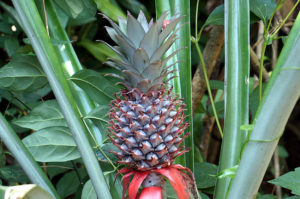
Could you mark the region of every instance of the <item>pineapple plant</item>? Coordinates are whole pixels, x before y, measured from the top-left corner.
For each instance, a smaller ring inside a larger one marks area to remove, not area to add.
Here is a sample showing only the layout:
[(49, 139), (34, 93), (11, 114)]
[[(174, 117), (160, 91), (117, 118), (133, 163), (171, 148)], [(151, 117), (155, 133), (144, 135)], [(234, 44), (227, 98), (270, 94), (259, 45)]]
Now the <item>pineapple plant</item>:
[[(179, 199), (188, 199), (192, 195), (197, 198), (197, 191), (195, 187), (195, 181), (192, 172), (187, 168), (173, 163), (176, 158), (187, 151), (181, 144), (190, 133), (183, 133), (189, 124), (184, 122), (184, 103), (176, 95), (172, 93), (172, 88), (168, 88), (167, 82), (174, 77), (170, 68), (173, 64), (166, 66), (167, 61), (177, 53), (180, 49), (176, 50), (163, 60), (163, 56), (176, 39), (176, 28), (183, 16), (175, 15), (170, 20), (166, 20), (168, 13), (166, 12), (154, 23), (152, 19), (149, 23), (146, 18), (142, 11), (141, 11), (136, 19), (128, 12), (127, 19), (119, 18), (118, 25), (104, 15), (112, 27), (105, 27), (110, 37), (118, 46), (112, 46), (106, 43), (113, 51), (117, 53), (120, 59), (110, 58), (107, 64), (121, 71), (123, 75), (121, 84), (125, 87), (116, 97), (111, 103), (110, 118), (109, 137), (113, 144), (121, 150), (118, 152), (114, 152), (119, 159), (118, 163), (128, 165), (117, 173), (123, 173), (123, 199), (128, 190), (128, 199), (145, 198), (166, 198), (164, 191), (165, 179), (168, 179), (175, 190)], [(143, 186), (142, 191), (138, 194), (139, 186)], [(132, 175), (135, 177), (129, 182)]]

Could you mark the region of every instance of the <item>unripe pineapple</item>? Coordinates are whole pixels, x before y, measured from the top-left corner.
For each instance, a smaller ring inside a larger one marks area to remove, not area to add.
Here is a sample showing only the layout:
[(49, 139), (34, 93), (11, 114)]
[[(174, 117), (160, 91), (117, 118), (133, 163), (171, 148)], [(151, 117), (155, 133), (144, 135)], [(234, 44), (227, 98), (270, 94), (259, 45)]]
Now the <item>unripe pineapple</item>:
[(169, 165), (180, 155), (185, 152), (179, 146), (187, 134), (182, 136), (188, 124), (183, 122), (184, 116), (184, 105), (181, 99), (171, 94), (171, 89), (167, 89), (164, 79), (170, 72), (166, 63), (176, 52), (172, 54), (164, 59), (162, 57), (176, 39), (176, 32), (174, 29), (182, 18), (181, 16), (166, 20), (167, 12), (163, 13), (161, 17), (154, 24), (152, 20), (148, 23), (143, 13), (141, 12), (136, 20), (129, 12), (126, 20), (119, 18), (119, 26), (107, 18), (112, 27), (105, 27), (111, 38), (118, 46), (113, 47), (107, 44), (111, 48), (118, 54), (121, 60), (111, 58), (108, 64), (122, 72), (125, 78), (123, 84), (127, 89), (121, 91), (121, 96), (116, 98), (111, 104), (110, 117), (109, 122), (111, 126), (109, 130), (112, 135), (110, 138), (114, 145), (120, 149), (120, 152), (115, 154), (120, 158), (120, 163), (124, 163), (137, 170), (149, 170), (155, 168), (161, 168)]

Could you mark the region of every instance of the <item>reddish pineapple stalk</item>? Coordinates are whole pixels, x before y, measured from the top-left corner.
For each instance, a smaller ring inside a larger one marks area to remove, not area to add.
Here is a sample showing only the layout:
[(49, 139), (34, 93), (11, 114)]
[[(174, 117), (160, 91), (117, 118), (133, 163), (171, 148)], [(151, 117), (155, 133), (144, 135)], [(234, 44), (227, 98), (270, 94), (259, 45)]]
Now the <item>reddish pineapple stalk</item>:
[[(113, 144), (121, 150), (115, 153), (120, 160), (119, 163), (128, 166), (118, 171), (117, 175), (124, 174), (122, 178), (123, 184), (123, 191), (122, 198), (124, 199), (128, 190), (128, 199), (159, 199), (166, 198), (165, 187), (165, 179), (169, 180), (179, 199), (189, 199), (191, 195), (198, 199), (198, 195), (193, 174), (189, 169), (177, 164), (173, 164), (175, 158), (181, 155), (187, 151), (183, 146), (180, 146), (184, 139), (189, 133), (184, 134), (184, 130), (187, 128), (188, 124), (183, 122), (184, 117), (184, 105), (182, 100), (172, 94), (172, 88), (167, 90), (165, 77), (173, 72), (168, 70), (173, 64), (166, 66), (167, 61), (179, 51), (179, 49), (163, 60), (162, 56), (169, 49), (176, 39), (176, 32), (175, 28), (183, 16), (174, 16), (170, 20), (166, 20), (167, 12), (163, 13), (156, 23), (151, 20), (149, 24), (141, 11), (136, 20), (129, 12), (126, 20), (119, 17), (119, 26), (106, 17), (112, 26), (105, 28), (112, 39), (118, 46), (114, 47), (107, 45), (115, 51), (121, 59), (116, 59), (112, 58), (107, 64), (121, 71), (124, 77), (119, 77), (125, 81), (121, 83), (126, 87), (111, 103), (109, 137)], [(139, 191), (140, 187), (144, 187)]]

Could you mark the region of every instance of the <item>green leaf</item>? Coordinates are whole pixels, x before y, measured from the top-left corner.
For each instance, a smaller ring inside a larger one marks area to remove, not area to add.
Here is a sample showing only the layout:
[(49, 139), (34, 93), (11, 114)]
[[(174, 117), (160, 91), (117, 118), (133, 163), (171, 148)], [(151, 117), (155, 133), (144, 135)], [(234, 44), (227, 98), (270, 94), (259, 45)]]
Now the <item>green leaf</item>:
[(96, 193), (94, 189), (90, 180), (88, 180), (85, 184), (82, 191), (81, 198), (84, 199), (97, 199)]
[[(57, 199), (59, 199), (58, 195), (52, 184), (40, 167), (33, 159), (31, 155), (27, 149), (22, 142), (8, 123), (1, 113), (0, 114), (0, 138), (14, 157), (15, 160), (22, 166), (22, 170), (26, 173), (31, 182), (36, 184), (42, 187), (50, 193)], [(13, 169), (14, 172), (17, 169)], [(22, 172), (18, 172), (19, 175)], [(15, 175), (10, 175), (13, 176)]]
[(215, 80), (209, 80), (209, 83), (212, 90), (214, 89), (219, 90), (224, 90), (224, 82), (223, 81)]
[(107, 105), (103, 105), (105, 106), (99, 106), (95, 109), (90, 112), (85, 118), (86, 119), (90, 119), (94, 122), (93, 123), (97, 125), (101, 132), (103, 137), (106, 137), (107, 131), (109, 117), (108, 119), (108, 113), (110, 109), (111, 108)]
[[(110, 151), (118, 152), (121, 150), (119, 149), (111, 143), (106, 143), (101, 146), (101, 149), (110, 160), (112, 160), (112, 162), (114, 162), (118, 161), (118, 159), (115, 154), (111, 153)], [(97, 154), (98, 159), (102, 161), (107, 161), (106, 157), (98, 150), (96, 154)]]
[(24, 26), (25, 31), (31, 42), (36, 54), (39, 58), (41, 64), (57, 100), (58, 100), (63, 114), (68, 123), (69, 127), (74, 139), (75, 139), (83, 161), (91, 179), (98, 198), (105, 198), (110, 199), (112, 198), (107, 185), (103, 174), (87, 136), (88, 134), (85, 123), (81, 119), (82, 113), (78, 110), (78, 106), (74, 99), (74, 97), (70, 88), (70, 83), (66, 77), (66, 73), (61, 64), (62, 63), (50, 40), (37, 8), (34, 1), (13, 0), (13, 3)]
[(10, 183), (29, 183), (30, 181), (26, 175), (21, 167), (17, 165), (11, 165), (9, 166), (5, 166), (7, 167), (0, 168), (0, 177), (1, 179), (6, 181)]
[(63, 162), (76, 159), (80, 157), (78, 150), (77, 152), (77, 147), (73, 139), (72, 135), (67, 127), (48, 127), (35, 132), (32, 134), (24, 138), (23, 141), (24, 144), (28, 149), (36, 161), (43, 162)]
[(4, 43), (4, 46), (9, 57), (10, 57), (16, 52), (19, 47), (19, 43), (17, 38), (10, 37), (6, 39)]
[(250, 3), (250, 10), (264, 22), (264, 24), (266, 24), (268, 19), (271, 17), (273, 12), (276, 7), (276, 4), (274, 0), (251, 0)]
[(300, 196), (300, 167), (299, 167), (294, 170), (296, 171), (292, 171), (287, 173), (283, 175), (278, 178), (268, 181), (268, 182), (273, 184), (278, 185), (287, 189), (291, 190), (292, 193)]
[[(75, 171), (71, 171), (63, 176), (58, 182), (56, 186), (57, 190), (59, 194), (62, 198), (65, 198), (70, 195), (76, 192), (80, 185), (80, 182), (77, 175)], [(82, 175), (83, 171), (83, 169), (81, 168), (77, 170), (81, 178), (85, 177)]]
[(101, 62), (103, 62), (107, 61), (107, 57), (111, 57), (118, 58), (118, 57), (114, 51), (106, 45), (103, 43), (95, 43), (89, 40), (84, 40), (80, 42), (79, 43), (78, 45), (83, 47), (91, 53), (95, 58)]
[(276, 196), (269, 194), (259, 194), (258, 192), (257, 197), (257, 199), (277, 199), (277, 196)]
[(218, 179), (221, 179), (229, 177), (229, 178), (233, 178), (235, 175), (238, 168), (238, 165), (233, 166), (235, 167), (228, 168), (221, 171), (217, 176)]
[(113, 20), (116, 21), (118, 20), (118, 17), (124, 17), (122, 18), (126, 19), (126, 16), (119, 6), (115, 3), (112, 2), (114, 1), (108, 0), (94, 0), (94, 1), (97, 5), (98, 10), (99, 10)]
[(289, 157), (289, 153), (288, 152), (283, 146), (279, 145), (278, 144), (278, 149), (279, 157), (284, 158), (285, 158)]
[(240, 128), (241, 130), (246, 131), (251, 131), (254, 127), (254, 125), (252, 124), (243, 124), (245, 125), (241, 125)]
[(220, 5), (214, 9), (210, 14), (206, 20), (203, 26), (210, 25), (223, 25), (224, 23), (224, 5)]
[(200, 191), (200, 195), (202, 199), (210, 199), (210, 197), (205, 194), (201, 192)]
[(198, 188), (201, 189), (212, 187), (214, 187), (216, 183), (217, 179), (215, 176), (216, 176), (218, 171), (218, 167), (215, 165), (207, 162), (203, 162), (201, 163), (195, 163), (195, 178), (197, 183), (196, 183)]
[(15, 58), (10, 62), (0, 69), (0, 88), (7, 90), (14, 91), (18, 91), (31, 92), (43, 87), (47, 84), (47, 80), (44, 73), (41, 68), (39, 63), (35, 56), (27, 55), (25, 56), (19, 56)]
[(39, 130), (47, 127), (58, 126), (67, 126), (63, 116), (57, 103), (56, 100), (48, 100), (34, 108), (29, 114), (18, 119), (13, 121), (14, 124), (18, 126), (35, 130)]
[[(222, 118), (224, 114), (224, 102), (223, 100), (221, 101), (215, 102), (215, 106), (216, 110), (217, 113), (219, 118)], [(208, 111), (210, 115), (213, 115), (213, 110), (211, 104), (208, 108)]]
[(114, 100), (113, 94), (118, 93), (119, 89), (106, 79), (102, 75), (95, 71), (91, 70), (81, 70), (73, 75), (70, 79), (78, 86), (84, 90), (91, 99), (95, 101), (99, 104), (102, 105), (107, 105), (113, 98)]
[(286, 199), (300, 199), (300, 196), (290, 196), (292, 197), (283, 198)]
[(68, 16), (74, 18), (78, 19), (94, 17), (97, 11), (95, 3), (91, 0), (54, 0), (57, 5), (62, 9), (63, 9)]
[(14, 33), (11, 29), (11, 25), (10, 24), (3, 21), (0, 21), (0, 32), (3, 33), (10, 35), (12, 35)]
[(137, 0), (119, 0), (118, 2), (124, 7), (128, 10), (132, 12), (134, 14), (138, 15), (141, 9), (147, 18), (148, 14), (149, 16), (147, 9), (142, 3)]
[[(67, 161), (69, 162), (51, 162), (47, 163), (47, 173), (50, 179), (52, 179), (57, 176), (63, 173), (65, 173), (71, 170), (73, 170), (73, 166), (71, 161)], [(79, 162), (82, 159), (78, 159)], [(77, 161), (76, 159), (74, 162)]]

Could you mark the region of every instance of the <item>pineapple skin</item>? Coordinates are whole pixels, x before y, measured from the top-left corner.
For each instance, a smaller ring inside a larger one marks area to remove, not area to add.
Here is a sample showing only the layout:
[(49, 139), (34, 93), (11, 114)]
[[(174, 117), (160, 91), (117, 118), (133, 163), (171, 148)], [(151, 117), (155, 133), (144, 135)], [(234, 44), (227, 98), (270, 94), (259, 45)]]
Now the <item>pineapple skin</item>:
[(167, 57), (163, 59), (164, 54), (176, 40), (176, 27), (183, 16), (174, 16), (169, 20), (165, 20), (167, 16), (167, 12), (163, 13), (161, 17), (155, 22), (152, 20), (148, 23), (142, 11), (136, 19), (128, 12), (127, 19), (119, 18), (119, 26), (108, 18), (104, 16), (110, 23), (112, 27), (105, 27), (111, 39), (118, 45), (114, 46), (107, 45), (119, 55), (120, 59), (110, 59), (107, 64), (121, 71), (123, 76), (119, 77), (125, 81), (121, 83), (126, 87), (111, 103), (109, 135), (108, 136), (114, 145), (121, 150), (118, 152), (114, 152), (120, 159), (119, 163), (123, 163), (136, 170), (144, 171), (156, 168), (159, 169), (171, 165), (176, 158), (188, 150), (179, 146), (189, 133), (184, 134), (184, 130), (188, 127), (188, 123), (183, 123), (184, 115), (184, 105), (181, 99), (172, 94), (172, 88), (167, 89), (167, 81), (174, 77), (164, 80), (173, 73), (169, 69), (173, 64), (166, 66), (167, 61), (174, 56), (180, 49), (176, 50)]
[(184, 105), (181, 100), (171, 94), (171, 89), (166, 93), (165, 89), (154, 91), (151, 90), (145, 93), (137, 89), (129, 90), (124, 90), (120, 93), (123, 99), (117, 97), (111, 104), (110, 118), (109, 122), (111, 126), (108, 131), (115, 137), (108, 135), (113, 144), (119, 148), (121, 152), (114, 152), (120, 159), (119, 163), (124, 163), (137, 170), (149, 170), (155, 168), (159, 169), (170, 165), (175, 159), (177, 157), (184, 153), (186, 150), (179, 146), (189, 133), (184, 134), (184, 130), (188, 127), (188, 123), (183, 123), (184, 115)]

